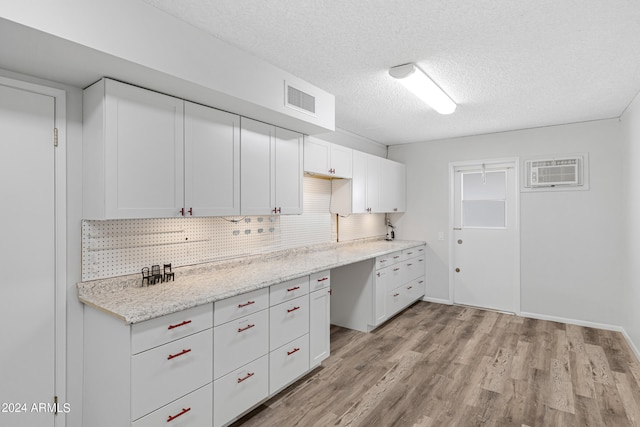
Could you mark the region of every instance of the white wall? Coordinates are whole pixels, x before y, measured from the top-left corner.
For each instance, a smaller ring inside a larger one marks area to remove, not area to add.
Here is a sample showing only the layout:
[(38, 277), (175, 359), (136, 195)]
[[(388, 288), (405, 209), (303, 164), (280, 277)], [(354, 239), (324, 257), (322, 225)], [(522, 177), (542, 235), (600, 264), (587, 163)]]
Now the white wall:
[(636, 96), (636, 98), (622, 116), (622, 126), (624, 146), (624, 156), (623, 175), (626, 186), (624, 215), (622, 219), (624, 230), (626, 255), (625, 282), (625, 317), (623, 321), (623, 326), (629, 338), (634, 343), (636, 355), (640, 356), (640, 220), (640, 159), (640, 97)]
[[(429, 142), (389, 147), (389, 157), (407, 164), (407, 213), (395, 215), (398, 239), (425, 239), (429, 246), (427, 297), (438, 300), (449, 300), (449, 211), (449, 162), (511, 157), (527, 158), (536, 156), (588, 152), (590, 157), (590, 191), (521, 193), (521, 311), (532, 315), (607, 325), (621, 325), (624, 317), (619, 307), (624, 303), (623, 266), (623, 230), (620, 212), (623, 206), (622, 177), (622, 147), (619, 121), (615, 119)], [(437, 241), (438, 232), (445, 232), (445, 241)]]
[[(0, 2), (0, 36), (9, 42), (0, 45), (0, 67), (50, 79), (84, 88), (105, 75), (189, 100), (218, 108), (227, 108), (241, 115), (305, 133), (332, 132), (335, 127), (335, 103), (334, 96), (279, 68), (228, 44), (191, 25), (141, 1), (131, 0), (98, 1), (94, 0), (36, 0), (26, 1), (11, 0)], [(286, 107), (284, 101), (285, 82), (316, 97), (316, 116), (311, 115)]]

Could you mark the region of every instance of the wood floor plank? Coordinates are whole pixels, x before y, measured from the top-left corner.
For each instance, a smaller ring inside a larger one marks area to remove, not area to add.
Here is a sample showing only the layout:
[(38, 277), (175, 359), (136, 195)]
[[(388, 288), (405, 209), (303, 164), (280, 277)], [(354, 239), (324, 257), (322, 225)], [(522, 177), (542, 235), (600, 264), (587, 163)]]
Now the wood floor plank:
[(614, 377), (617, 389), (623, 405), (627, 418), (632, 425), (640, 427), (640, 402), (635, 399), (633, 390), (631, 389), (631, 385), (626, 374), (614, 372)]
[(602, 347), (598, 345), (586, 344), (585, 347), (591, 370), (591, 375), (593, 379), (594, 383), (598, 383), (606, 385), (613, 385), (613, 376), (605, 353)]
[(442, 426), (546, 426), (579, 427), (640, 426), (640, 364), (620, 333), (527, 318), (466, 307), (419, 302), (369, 334), (331, 326), (331, 356), (318, 368), (236, 422), (233, 426), (287, 427), (292, 426), (377, 426), (419, 427)]

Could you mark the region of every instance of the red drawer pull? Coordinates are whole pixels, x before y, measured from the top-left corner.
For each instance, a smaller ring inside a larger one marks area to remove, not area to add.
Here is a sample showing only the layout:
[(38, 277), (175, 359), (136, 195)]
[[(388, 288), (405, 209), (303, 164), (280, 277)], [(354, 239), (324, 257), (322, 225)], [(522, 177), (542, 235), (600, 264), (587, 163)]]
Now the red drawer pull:
[(396, 259), (400, 257), (401, 256), (394, 256), (393, 259)]
[(249, 325), (243, 328), (238, 328), (238, 333), (245, 331), (254, 327), (255, 327), (255, 324), (249, 324)]
[(244, 304), (240, 304), (239, 303), (238, 308), (242, 308), (250, 305), (255, 304), (255, 301), (248, 301), (248, 302)]
[(291, 309), (288, 309), (287, 312), (290, 313), (299, 309), (301, 308), (298, 306), (295, 307)]
[(169, 330), (182, 326), (192, 323), (192, 321), (190, 320), (186, 320), (181, 323), (173, 325), (168, 326), (168, 330)]
[(237, 379), (237, 383), (240, 383), (246, 380), (255, 375), (255, 373), (248, 373), (245, 377)]
[(300, 286), (295, 286), (297, 287), (289, 288), (288, 287), (287, 292), (290, 292), (300, 289)]
[(287, 351), (287, 355), (289, 356), (299, 351), (301, 349), (299, 348), (294, 348), (293, 350), (289, 352), (290, 351)]
[(412, 263), (408, 263), (407, 266), (412, 266), (413, 264)]
[(393, 271), (397, 271), (401, 269), (399, 268), (394, 268)]
[(420, 284), (424, 283), (424, 281), (420, 280), (422, 281), (417, 282)]
[(317, 279), (318, 283), (319, 282), (325, 281), (329, 279), (328, 277), (324, 277), (324, 278)]
[(413, 252), (407, 252), (407, 255), (409, 255), (413, 254)]
[(405, 289), (409, 290), (412, 289), (412, 286), (409, 286)]
[(191, 352), (191, 349), (185, 349), (178, 353), (173, 355), (169, 355), (167, 359), (167, 360), (171, 360), (172, 359), (188, 353)]
[(399, 296), (399, 293), (395, 293), (394, 295), (393, 293), (393, 297), (395, 297)]
[(386, 262), (389, 260), (383, 259), (378, 262), (382, 263)]
[(183, 415), (191, 410), (191, 408), (183, 408), (181, 412), (176, 415), (168, 417), (167, 422), (170, 422), (179, 417)]

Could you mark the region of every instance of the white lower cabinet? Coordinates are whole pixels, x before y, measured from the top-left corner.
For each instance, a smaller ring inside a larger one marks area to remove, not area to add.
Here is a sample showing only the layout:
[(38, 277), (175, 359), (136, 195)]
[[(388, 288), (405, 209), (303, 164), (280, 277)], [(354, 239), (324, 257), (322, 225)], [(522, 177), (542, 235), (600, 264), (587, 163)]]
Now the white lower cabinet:
[(340, 326), (365, 332), (370, 332), (409, 305), (421, 298), (425, 293), (425, 246), (421, 245), (408, 249), (391, 253), (372, 260), (367, 260), (337, 268), (332, 271), (332, 289), (335, 298), (331, 305), (331, 323)]
[(309, 367), (309, 333), (298, 338), (271, 352), (269, 356), (270, 373), (269, 390), (270, 394), (275, 394), (283, 388), (308, 371)]
[(216, 427), (222, 426), (232, 421), (245, 412), (269, 396), (269, 357), (266, 355), (232, 372), (221, 378), (214, 381), (214, 421), (213, 425)]
[(205, 386), (187, 395), (164, 406), (132, 423), (132, 427), (156, 427), (162, 425), (168, 425), (174, 427), (211, 427), (213, 420), (213, 409), (212, 405), (213, 397), (213, 385), (210, 383)]
[(88, 306), (84, 312), (84, 333), (83, 416), (82, 425), (96, 427), (166, 425), (171, 419), (173, 426), (196, 426), (211, 425), (211, 386), (213, 379), (213, 304), (207, 304), (132, 325), (125, 325), (121, 319)]
[(84, 367), (84, 402), (83, 425), (95, 427), (131, 426), (142, 427), (165, 425), (184, 427), (221, 426), (229, 424), (318, 365), (329, 356), (330, 320), (329, 310), (330, 286), (329, 270), (318, 273), (185, 310), (131, 325), (124, 325), (120, 319), (90, 307), (85, 310)]

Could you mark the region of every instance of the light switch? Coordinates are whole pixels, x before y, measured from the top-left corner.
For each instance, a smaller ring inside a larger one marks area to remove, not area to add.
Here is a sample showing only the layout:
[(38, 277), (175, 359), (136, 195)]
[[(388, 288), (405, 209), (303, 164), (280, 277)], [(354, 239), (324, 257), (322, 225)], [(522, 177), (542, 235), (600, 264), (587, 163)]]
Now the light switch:
[(438, 232), (438, 240), (440, 241), (444, 241), (444, 232)]

